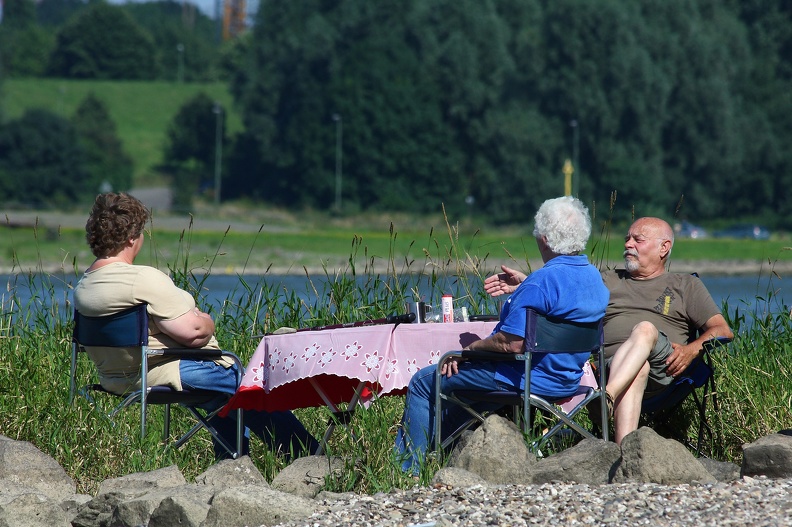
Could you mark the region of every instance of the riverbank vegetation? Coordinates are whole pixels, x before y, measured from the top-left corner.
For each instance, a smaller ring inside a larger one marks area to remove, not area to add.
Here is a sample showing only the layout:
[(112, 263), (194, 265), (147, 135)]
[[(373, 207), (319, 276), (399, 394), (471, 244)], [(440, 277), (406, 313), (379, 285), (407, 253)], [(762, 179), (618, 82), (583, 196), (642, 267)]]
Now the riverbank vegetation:
[[(176, 464), (190, 479), (214, 463), (209, 435), (200, 434), (177, 452), (160, 444), (160, 408), (151, 408), (150, 431), (144, 439), (139, 436), (139, 412), (125, 411), (113, 425), (82, 399), (68, 405), (71, 316), (70, 300), (54, 293), (59, 274), (43, 273), (40, 280), (18, 272), (16, 282), (34, 288), (31, 300), (22, 304), (12, 287), (0, 297), (0, 435), (28, 441), (55, 458), (76, 481), (80, 492), (94, 492), (105, 478)], [(237, 351), (246, 363), (257, 343), (256, 335), (283, 326), (299, 327), (381, 317), (401, 310), (404, 302), (412, 297), (411, 282), (403, 279), (406, 274), (416, 274), (428, 284), (437, 284), (429, 301), (450, 290), (461, 305), (469, 305), (474, 312), (495, 312), (496, 304), (471, 285), (491, 272), (488, 258), (470, 253), (451, 227), (426, 234), (426, 247), (406, 257), (397, 231), (389, 232), (382, 243), (389, 247), (381, 254), (393, 271), (383, 274), (372, 270), (370, 249), (360, 238), (354, 238), (342, 273), (328, 272), (310, 285), (312, 301), (302, 300), (298, 292), (280, 290), (252, 277), (239, 277), (238, 288), (221, 304), (206, 305), (201, 294), (203, 277), (220, 260), (192, 253), (201, 234), (188, 231), (178, 235), (177, 252), (166, 264), (177, 283), (194, 294), (202, 308), (211, 312), (217, 323), (218, 339), (225, 348)], [(789, 397), (792, 392), (792, 373), (787, 365), (792, 346), (789, 310), (773, 292), (772, 283), (782, 277), (767, 276), (769, 287), (756, 310), (737, 304), (723, 307), (736, 335), (734, 343), (715, 354), (719, 411), (710, 406), (708, 415), (717, 436), (705, 453), (717, 459), (740, 463), (742, 444), (792, 425)], [(328, 453), (345, 459), (343, 474), (327, 482), (329, 490), (373, 492), (414, 485), (393, 463), (392, 445), (403, 407), (403, 397), (385, 397), (357, 413), (352, 425), (355, 437), (341, 430), (331, 438)], [(254, 440), (251, 458), (267, 478), (272, 478), (286, 462)], [(314, 435), (321, 436), (328, 422), (326, 408), (311, 408), (295, 412)], [(431, 460), (420, 477), (427, 484), (440, 462)], [(518, 261), (531, 258), (519, 244), (512, 256)], [(230, 237), (227, 233), (217, 244), (214, 253), (219, 256)], [(93, 369), (85, 362), (79, 370), (85, 380)], [(156, 233), (154, 246), (173, 239)], [(173, 426), (177, 432), (187, 424), (179, 417)]]

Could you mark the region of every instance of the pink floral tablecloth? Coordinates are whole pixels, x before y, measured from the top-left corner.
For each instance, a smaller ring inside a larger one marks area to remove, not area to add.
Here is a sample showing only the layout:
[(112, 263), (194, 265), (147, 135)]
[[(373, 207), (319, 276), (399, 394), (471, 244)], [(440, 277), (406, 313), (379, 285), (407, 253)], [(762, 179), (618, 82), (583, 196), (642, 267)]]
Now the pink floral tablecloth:
[(239, 408), (270, 411), (286, 410), (350, 402), (362, 383), (366, 391), (364, 398), (374, 393), (378, 395), (392, 395), (404, 393), (412, 375), (421, 368), (436, 363), (445, 351), (461, 349), (471, 342), (488, 336), (495, 326), (496, 322), (471, 322), (447, 324), (387, 324), (264, 336), (248, 364), (241, 386), (226, 409)]

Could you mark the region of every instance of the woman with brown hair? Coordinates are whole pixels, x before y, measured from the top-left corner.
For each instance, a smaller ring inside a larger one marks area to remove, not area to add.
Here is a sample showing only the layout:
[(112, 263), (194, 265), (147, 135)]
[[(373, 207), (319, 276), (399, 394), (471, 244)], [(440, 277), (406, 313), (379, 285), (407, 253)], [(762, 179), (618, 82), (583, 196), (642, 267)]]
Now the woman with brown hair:
[[(104, 316), (116, 313), (146, 302), (149, 319), (149, 349), (180, 348), (219, 348), (214, 332), (215, 326), (211, 316), (197, 308), (194, 299), (188, 292), (178, 288), (166, 274), (153, 267), (133, 264), (144, 242), (144, 228), (149, 217), (148, 211), (140, 201), (127, 194), (106, 193), (97, 196), (86, 225), (86, 239), (96, 259), (87, 270), (75, 288), (74, 303), (78, 312), (85, 316)], [(168, 385), (179, 391), (185, 388), (213, 390), (233, 394), (237, 388), (236, 366), (229, 359), (205, 360), (182, 360), (153, 356), (149, 361), (148, 382), (152, 385)], [(246, 429), (242, 455), (249, 453), (248, 431), (252, 430), (271, 448), (288, 456), (292, 452), (315, 452), (318, 444), (291, 412), (276, 412), (246, 411), (243, 416)], [(86, 351), (97, 367), (101, 385), (113, 393), (121, 394), (140, 387), (140, 353), (127, 353), (117, 348), (87, 347)], [(225, 418), (214, 417), (212, 423), (229, 444), (235, 444), (235, 411)], [(224, 457), (224, 449), (215, 443), (215, 453), (218, 458)]]

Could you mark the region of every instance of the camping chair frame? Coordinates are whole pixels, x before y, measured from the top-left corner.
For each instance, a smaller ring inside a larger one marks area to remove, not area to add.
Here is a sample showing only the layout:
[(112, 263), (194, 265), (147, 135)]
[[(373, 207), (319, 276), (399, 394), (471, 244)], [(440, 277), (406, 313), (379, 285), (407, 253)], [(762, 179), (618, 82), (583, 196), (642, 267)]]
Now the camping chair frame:
[[(599, 365), (597, 370), (599, 374), (598, 385), (604, 386), (604, 365), (602, 320), (591, 323), (576, 323), (544, 316), (531, 309), (527, 309), (525, 341), (522, 354), (512, 355), (502, 353), (467, 350), (448, 352), (442, 356), (437, 366), (435, 382), (435, 451), (446, 448), (471, 426), (484, 421), (485, 416), (471, 407), (471, 402), (489, 402), (521, 409), (513, 415), (521, 415), (523, 431), (527, 436), (531, 425), (531, 406), (536, 407), (551, 415), (557, 422), (530, 446), (537, 453), (542, 445), (557, 434), (562, 428), (567, 427), (586, 439), (596, 437), (573, 418), (594, 399), (600, 399), (601, 422), (607, 422), (607, 402), (605, 389), (582, 386), (578, 386), (578, 392), (572, 396), (581, 399), (568, 413), (557, 405), (571, 398), (555, 399), (543, 397), (530, 391), (532, 357), (533, 353), (574, 353), (589, 352)], [(447, 394), (441, 393), (442, 366), (454, 358), (477, 361), (518, 361), (524, 363), (525, 377), (525, 391), (521, 393), (460, 390)], [(460, 406), (472, 416), (443, 441), (442, 434), (442, 405), (444, 401)], [(608, 427), (603, 427), (603, 439), (608, 440)]]
[[(72, 405), (77, 392), (94, 406), (98, 407), (92, 393), (96, 392), (105, 393), (122, 400), (107, 416), (112, 423), (115, 416), (124, 409), (136, 403), (141, 405), (141, 438), (146, 436), (146, 420), (148, 404), (164, 405), (163, 442), (167, 442), (170, 433), (171, 405), (176, 404), (186, 409), (198, 422), (172, 445), (178, 449), (199, 430), (206, 429), (229, 454), (234, 459), (242, 453), (243, 426), (243, 409), (237, 410), (237, 440), (235, 446), (229, 445), (209, 422), (222, 408), (203, 414), (195, 407), (223, 396), (230, 399), (231, 395), (216, 391), (187, 389), (178, 391), (168, 386), (148, 386), (148, 361), (151, 356), (163, 356), (175, 359), (210, 360), (228, 356), (237, 366), (237, 387), (240, 383), (244, 369), (239, 358), (234, 354), (223, 350), (183, 348), (148, 349), (148, 321), (147, 304), (141, 304), (115, 314), (99, 317), (85, 316), (74, 310), (69, 401)], [(99, 384), (89, 384), (77, 390), (77, 367), (80, 353), (87, 346), (130, 348), (139, 348), (141, 356), (140, 388), (124, 394), (116, 394), (105, 389)]]
[[(708, 401), (712, 400), (715, 413), (719, 412), (714, 370), (710, 353), (720, 347), (727, 345), (732, 339), (721, 337), (704, 341), (702, 352), (674, 382), (661, 392), (643, 400), (641, 412), (641, 420), (651, 428), (667, 430), (674, 438), (687, 446), (699, 456), (702, 456), (702, 446), (704, 435), (708, 436), (708, 440), (711, 445), (715, 435), (707, 419), (706, 412)], [(692, 396), (698, 419), (698, 431), (695, 446), (690, 439), (670, 425), (670, 420), (688, 397)]]

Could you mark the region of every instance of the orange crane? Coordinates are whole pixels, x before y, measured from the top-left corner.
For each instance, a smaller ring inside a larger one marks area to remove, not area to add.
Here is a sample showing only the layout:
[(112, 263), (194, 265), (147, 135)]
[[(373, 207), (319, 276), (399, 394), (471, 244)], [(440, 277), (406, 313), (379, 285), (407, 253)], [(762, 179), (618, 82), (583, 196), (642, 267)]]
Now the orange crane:
[(247, 9), (246, 8), (246, 0), (225, 0), (223, 12), (223, 40), (225, 41), (240, 35), (246, 28)]

